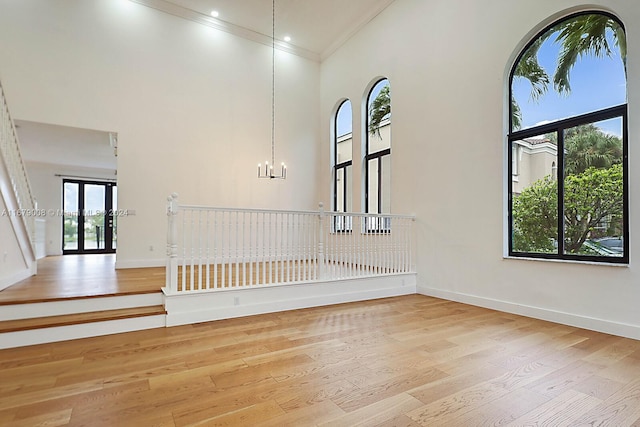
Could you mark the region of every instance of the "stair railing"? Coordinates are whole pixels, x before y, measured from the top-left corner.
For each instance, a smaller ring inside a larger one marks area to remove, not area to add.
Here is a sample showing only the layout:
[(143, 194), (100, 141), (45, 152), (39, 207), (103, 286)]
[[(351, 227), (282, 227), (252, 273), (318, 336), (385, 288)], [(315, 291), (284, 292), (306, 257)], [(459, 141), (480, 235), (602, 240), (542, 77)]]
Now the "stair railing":
[(23, 248), (23, 252), (29, 249), (33, 255), (33, 246), (35, 239), (35, 220), (38, 215), (37, 208), (21, 153), (14, 122), (10, 114), (4, 90), (0, 82), (0, 159), (3, 163), (7, 174), (8, 181), (1, 179), (1, 186), (8, 209), (3, 214), (11, 216), (14, 227), (22, 225), (28, 237), (28, 248)]

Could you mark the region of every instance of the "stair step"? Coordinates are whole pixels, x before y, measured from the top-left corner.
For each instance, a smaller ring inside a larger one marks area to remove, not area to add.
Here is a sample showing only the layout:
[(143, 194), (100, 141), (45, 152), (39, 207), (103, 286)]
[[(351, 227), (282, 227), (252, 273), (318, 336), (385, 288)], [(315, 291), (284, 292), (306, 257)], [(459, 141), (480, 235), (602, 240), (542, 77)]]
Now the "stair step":
[(167, 315), (163, 305), (150, 306), (108, 310), (91, 312), (62, 315), (16, 320), (0, 321), (0, 333), (23, 331), (53, 327), (66, 326), (89, 323), (157, 315)]

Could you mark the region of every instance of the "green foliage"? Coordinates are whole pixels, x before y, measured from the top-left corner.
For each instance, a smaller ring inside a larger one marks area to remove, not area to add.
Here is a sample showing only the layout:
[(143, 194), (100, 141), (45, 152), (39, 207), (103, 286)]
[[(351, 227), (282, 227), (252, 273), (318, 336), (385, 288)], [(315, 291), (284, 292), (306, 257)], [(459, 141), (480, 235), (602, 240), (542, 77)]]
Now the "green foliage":
[[(597, 226), (605, 220), (610, 220), (608, 233), (619, 233), (622, 229), (623, 207), (623, 170), (621, 164), (616, 164), (608, 168), (599, 169), (591, 167), (580, 173), (566, 176), (564, 182), (564, 222), (565, 252), (575, 254), (584, 253), (583, 244), (588, 238), (593, 237)], [(555, 242), (558, 235), (557, 224), (558, 194), (557, 181), (548, 175), (524, 190), (513, 202), (513, 249), (518, 252), (531, 252), (556, 253)]]
[(369, 132), (372, 136), (376, 135), (381, 138), (380, 127), (381, 123), (385, 118), (389, 117), (391, 112), (390, 95), (390, 88), (388, 84), (381, 89), (379, 93), (370, 105), (369, 114)]
[(579, 253), (583, 244), (601, 222), (609, 217), (611, 217), (620, 224), (614, 224), (613, 228), (622, 229), (621, 223), (623, 208), (623, 171), (621, 163), (608, 168), (598, 169), (591, 167), (578, 175), (570, 175), (565, 178), (564, 212), (565, 230), (565, 252), (570, 253)]
[(584, 14), (563, 22), (556, 28), (559, 32), (556, 41), (562, 45), (553, 79), (555, 89), (560, 93), (568, 94), (571, 90), (569, 79), (570, 71), (580, 58), (586, 55), (592, 55), (596, 57), (612, 56), (612, 50), (606, 36), (608, 30), (612, 31), (615, 46), (619, 49), (626, 70), (626, 39), (623, 29), (618, 22), (606, 15), (600, 14)]
[[(623, 28), (617, 21), (606, 15), (594, 13), (579, 15), (560, 23), (536, 39), (519, 60), (514, 70), (513, 78), (526, 78), (531, 84), (531, 100), (536, 101), (547, 92), (551, 80), (548, 75), (538, 62), (537, 55), (541, 45), (553, 35), (557, 34), (554, 43), (559, 43), (561, 47), (553, 77), (553, 87), (559, 93), (567, 95), (571, 92), (570, 79), (570, 72), (579, 59), (586, 55), (592, 55), (596, 57), (612, 56), (612, 49), (607, 38), (607, 32), (611, 30), (615, 47), (619, 49), (626, 73), (626, 63), (627, 49), (625, 32)], [(522, 119), (521, 112), (516, 100), (511, 98), (512, 130), (517, 130), (521, 127)]]
[(593, 124), (589, 124), (576, 127), (569, 130), (565, 133), (565, 174), (579, 174), (591, 167), (600, 169), (604, 168), (608, 168), (615, 164), (621, 163), (623, 152), (621, 139), (615, 136), (605, 134)]
[(557, 236), (557, 213), (558, 209), (557, 190), (557, 182), (549, 175), (525, 189), (513, 202), (513, 250), (519, 252), (540, 252), (547, 253), (554, 252), (554, 243)]

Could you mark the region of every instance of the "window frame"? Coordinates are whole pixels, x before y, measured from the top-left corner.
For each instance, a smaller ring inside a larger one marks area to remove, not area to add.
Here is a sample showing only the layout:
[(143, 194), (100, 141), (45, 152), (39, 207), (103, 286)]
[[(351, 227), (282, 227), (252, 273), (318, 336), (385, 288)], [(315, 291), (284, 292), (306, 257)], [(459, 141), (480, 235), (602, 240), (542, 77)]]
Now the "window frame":
[[(574, 116), (537, 126), (513, 131), (513, 118), (512, 103), (509, 102), (508, 114), (507, 151), (507, 231), (508, 257), (592, 262), (600, 264), (629, 264), (629, 191), (628, 136), (628, 102), (591, 112)], [(622, 212), (623, 216), (622, 226), (623, 250), (622, 256), (615, 256), (572, 254), (564, 253), (565, 238), (564, 233), (564, 181), (565, 177), (564, 152), (564, 131), (574, 127), (617, 118), (621, 118), (622, 122), (622, 132), (623, 204)], [(514, 225), (513, 220), (514, 185), (513, 178), (513, 160), (515, 142), (529, 138), (549, 133), (557, 133), (557, 159), (555, 165), (558, 185), (557, 190), (557, 249), (555, 253), (526, 252), (517, 252), (513, 250)], [(515, 70), (520, 61), (529, 48), (543, 35), (561, 22), (583, 15), (596, 14), (604, 15), (616, 21), (624, 31), (624, 26), (620, 20), (610, 13), (592, 10), (572, 14), (555, 21), (537, 33), (521, 51), (511, 67), (508, 83), (509, 89), (508, 93), (509, 99), (513, 99), (513, 81)]]
[[(347, 98), (340, 103), (334, 115), (333, 167), (333, 211), (337, 213), (348, 213), (349, 197), (352, 196), (348, 184), (347, 176), (349, 172), (353, 173), (353, 124), (351, 125), (352, 145), (352, 151), (350, 160), (338, 163), (338, 146), (340, 138), (345, 135), (338, 135), (338, 117), (341, 110), (346, 103), (352, 102)], [(334, 218), (333, 229), (334, 232), (352, 232), (352, 219), (348, 216), (339, 216), (337, 214)], [(342, 173), (343, 180), (342, 185), (342, 201), (343, 211), (338, 211), (338, 178), (340, 170)], [(350, 120), (353, 123), (353, 115)]]
[[(383, 156), (391, 156), (391, 147), (371, 153), (370, 150), (370, 140), (371, 136), (369, 131), (370, 117), (370, 104), (372, 101), (371, 96), (373, 91), (380, 82), (385, 81), (390, 87), (389, 78), (383, 77), (374, 82), (369, 90), (365, 101), (366, 109), (365, 138), (364, 176), (364, 212), (369, 213), (382, 214), (382, 192), (383, 176), (382, 172)], [(370, 171), (369, 164), (371, 160), (377, 160), (378, 165), (377, 188), (377, 212), (369, 212), (369, 198), (370, 194), (369, 181)], [(381, 231), (377, 228), (370, 231)], [(391, 145), (391, 140), (389, 144)]]

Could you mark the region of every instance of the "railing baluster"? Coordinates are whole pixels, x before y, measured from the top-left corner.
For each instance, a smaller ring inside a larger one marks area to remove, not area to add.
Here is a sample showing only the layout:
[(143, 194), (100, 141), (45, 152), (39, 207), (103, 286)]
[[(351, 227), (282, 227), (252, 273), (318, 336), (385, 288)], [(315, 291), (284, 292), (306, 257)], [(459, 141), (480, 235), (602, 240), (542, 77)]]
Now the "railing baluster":
[(234, 212), (226, 212), (227, 224), (227, 252), (226, 250), (227, 257), (226, 274), (227, 272), (226, 283), (226, 288), (234, 288), (233, 275), (233, 221), (232, 217)]
[(249, 211), (248, 232), (248, 239), (249, 249), (248, 247), (249, 255), (249, 273), (248, 281), (247, 285), (253, 285), (253, 266), (254, 262), (253, 249), (255, 247), (253, 243), (253, 213)]
[(240, 262), (239, 249), (239, 212), (235, 212), (236, 233), (235, 234), (235, 262), (235, 286), (240, 288), (240, 284), (239, 263)]
[[(415, 219), (407, 216), (324, 212), (322, 204), (317, 212), (304, 212), (239, 209), (224, 209), (177, 205), (177, 200), (170, 198), (168, 208), (167, 273), (166, 284), (170, 292), (200, 292), (208, 290), (244, 288), (259, 285), (265, 286), (286, 283), (408, 273), (415, 271), (413, 238)], [(172, 264), (176, 266), (174, 274), (171, 268)]]

